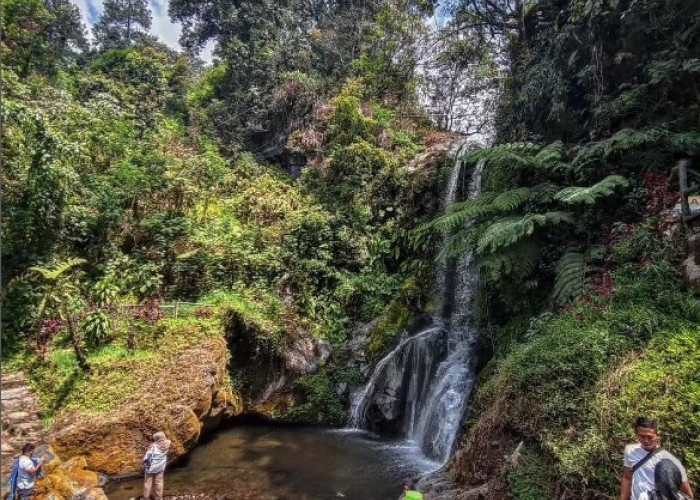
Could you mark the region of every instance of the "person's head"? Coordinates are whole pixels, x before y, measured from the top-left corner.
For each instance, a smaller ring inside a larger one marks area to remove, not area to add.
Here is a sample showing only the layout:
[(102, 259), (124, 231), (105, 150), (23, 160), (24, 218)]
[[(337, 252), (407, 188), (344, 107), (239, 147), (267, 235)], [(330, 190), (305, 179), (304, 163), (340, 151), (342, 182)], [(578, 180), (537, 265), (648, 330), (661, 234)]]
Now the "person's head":
[(413, 488), (413, 484), (412, 481), (408, 480), (403, 483), (403, 491), (405, 492), (410, 490)]
[(680, 470), (672, 460), (668, 459), (663, 459), (659, 461), (654, 470), (655, 486), (657, 490), (661, 495), (661, 498), (665, 500), (674, 500), (678, 498), (678, 493), (682, 483), (682, 475)]
[(640, 417), (636, 420), (635, 427), (635, 432), (638, 440), (643, 448), (647, 451), (653, 450), (658, 447), (660, 436), (658, 429), (658, 423), (652, 419), (644, 417)]
[(161, 451), (166, 452), (169, 448), (171, 444), (171, 441), (167, 439), (164, 433), (162, 431), (154, 433), (151, 438), (154, 442), (155, 446), (157, 446)]
[(22, 455), (28, 456), (32, 454), (35, 451), (36, 447), (34, 443), (26, 443), (22, 448)]

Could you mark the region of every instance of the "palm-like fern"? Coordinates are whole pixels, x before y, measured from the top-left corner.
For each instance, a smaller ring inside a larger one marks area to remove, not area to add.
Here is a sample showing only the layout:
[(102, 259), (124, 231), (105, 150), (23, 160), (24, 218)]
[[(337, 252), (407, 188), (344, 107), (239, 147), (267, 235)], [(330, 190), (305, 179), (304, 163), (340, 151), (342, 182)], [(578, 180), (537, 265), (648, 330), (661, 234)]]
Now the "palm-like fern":
[(28, 269), (41, 275), (44, 280), (51, 282), (55, 282), (74, 267), (81, 265), (87, 262), (85, 259), (77, 258), (73, 258), (60, 262), (51, 268), (46, 268), (37, 266), (31, 267)]
[(35, 272), (41, 276), (45, 282), (42, 299), (39, 311), (39, 321), (43, 320), (47, 309), (52, 308), (56, 310), (66, 322), (79, 366), (84, 372), (90, 372), (91, 368), (87, 360), (77, 326), (69, 310), (70, 306), (78, 297), (79, 291), (76, 285), (68, 279), (70, 271), (77, 266), (87, 262), (83, 259), (72, 258), (59, 263), (51, 268), (37, 267), (30, 267), (29, 270)]
[(489, 280), (496, 281), (505, 275), (514, 278), (524, 278), (533, 274), (537, 268), (538, 263), (541, 251), (541, 246), (539, 242), (532, 238), (524, 238), (519, 242), (498, 252), (484, 255), (480, 262), (480, 266), (481, 270)]
[[(492, 281), (504, 276), (524, 278), (535, 272), (540, 263), (543, 248), (554, 234), (558, 240), (569, 238), (575, 240), (574, 228), (580, 223), (582, 209), (612, 195), (619, 189), (628, 185), (628, 181), (620, 175), (611, 175), (590, 186), (560, 186), (572, 171), (571, 164), (566, 162), (562, 143), (555, 143), (542, 148), (531, 144), (509, 144), (472, 152), (463, 157), (467, 166), (484, 160), (487, 176), (490, 169), (512, 172), (512, 179), (529, 179), (532, 184), (495, 192), (486, 192), (474, 199), (454, 204), (449, 213), (422, 227), (422, 231), (435, 230), (448, 237), (441, 253), (441, 257), (452, 258), (466, 251), (474, 251), (479, 255), (481, 267)], [(580, 294), (585, 288), (585, 279), (593, 256), (588, 252), (570, 250), (563, 255), (556, 267), (557, 276), (552, 296), (557, 303), (563, 303)], [(627, 138), (633, 141), (655, 140), (655, 132), (645, 137)]]

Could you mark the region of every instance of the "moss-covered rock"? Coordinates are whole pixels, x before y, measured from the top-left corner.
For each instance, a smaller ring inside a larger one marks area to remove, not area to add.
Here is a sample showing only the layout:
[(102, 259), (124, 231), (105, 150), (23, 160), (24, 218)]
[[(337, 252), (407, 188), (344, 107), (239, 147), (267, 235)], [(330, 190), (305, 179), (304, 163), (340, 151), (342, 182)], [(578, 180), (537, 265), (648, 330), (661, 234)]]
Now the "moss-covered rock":
[(90, 492), (96, 500), (107, 498), (100, 487), (100, 480), (96, 472), (87, 469), (87, 462), (83, 457), (77, 457), (63, 462), (57, 457), (44, 466), (44, 477), (36, 482), (36, 498), (43, 500), (66, 500), (77, 497), (79, 495), (83, 496)]
[(198, 441), (203, 428), (212, 428), (206, 423), (211, 419), (220, 420), (224, 414), (235, 415), (243, 410), (240, 398), (235, 396), (228, 385), (227, 361), (229, 356), (224, 338), (210, 338), (187, 350), (154, 369), (150, 379), (144, 381), (119, 409), (103, 413), (73, 412), (60, 416), (52, 427), (52, 447), (63, 457), (83, 456), (91, 469), (113, 476), (137, 473), (142, 469), (141, 458), (149, 443), (148, 439), (155, 431), (163, 430), (172, 442), (169, 460), (175, 460), (187, 453)]

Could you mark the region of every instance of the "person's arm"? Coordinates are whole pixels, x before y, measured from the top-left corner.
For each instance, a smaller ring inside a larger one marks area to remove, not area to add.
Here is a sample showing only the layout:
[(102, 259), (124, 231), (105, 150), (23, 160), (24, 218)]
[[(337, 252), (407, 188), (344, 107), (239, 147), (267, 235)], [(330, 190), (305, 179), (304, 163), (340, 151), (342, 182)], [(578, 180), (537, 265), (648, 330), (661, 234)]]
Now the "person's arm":
[(632, 473), (632, 469), (629, 467), (623, 467), (623, 474), (621, 482), (621, 487), (620, 500), (630, 500), (631, 495)]
[(682, 493), (683, 493), (691, 499), (694, 499), (694, 495), (691, 487), (688, 481), (684, 481), (681, 485), (680, 489)]
[(43, 456), (40, 460), (38, 464), (35, 465), (37, 466), (31, 465), (33, 466), (29, 468), (25, 468), (25, 469), (30, 475), (35, 476), (36, 476), (41, 469), (47, 457)]

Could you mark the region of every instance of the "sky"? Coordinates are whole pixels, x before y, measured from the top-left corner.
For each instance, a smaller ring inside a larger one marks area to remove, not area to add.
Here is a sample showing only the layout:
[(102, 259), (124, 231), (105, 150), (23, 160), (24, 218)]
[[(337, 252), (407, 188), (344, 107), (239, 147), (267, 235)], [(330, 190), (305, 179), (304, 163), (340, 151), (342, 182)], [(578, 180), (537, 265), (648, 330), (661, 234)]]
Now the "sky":
[[(168, 15), (168, 8), (169, 0), (149, 0), (150, 7), (152, 14), (152, 20), (151, 33), (156, 36), (167, 45), (177, 50), (182, 50), (178, 41), (181, 33), (181, 29), (179, 23), (172, 23)], [(71, 0), (80, 10), (84, 24), (86, 25), (91, 37), (91, 29), (94, 24), (99, 18), (103, 10), (103, 0)], [(209, 45), (201, 52), (200, 57), (210, 63), (212, 58), (211, 52), (213, 47)]]

